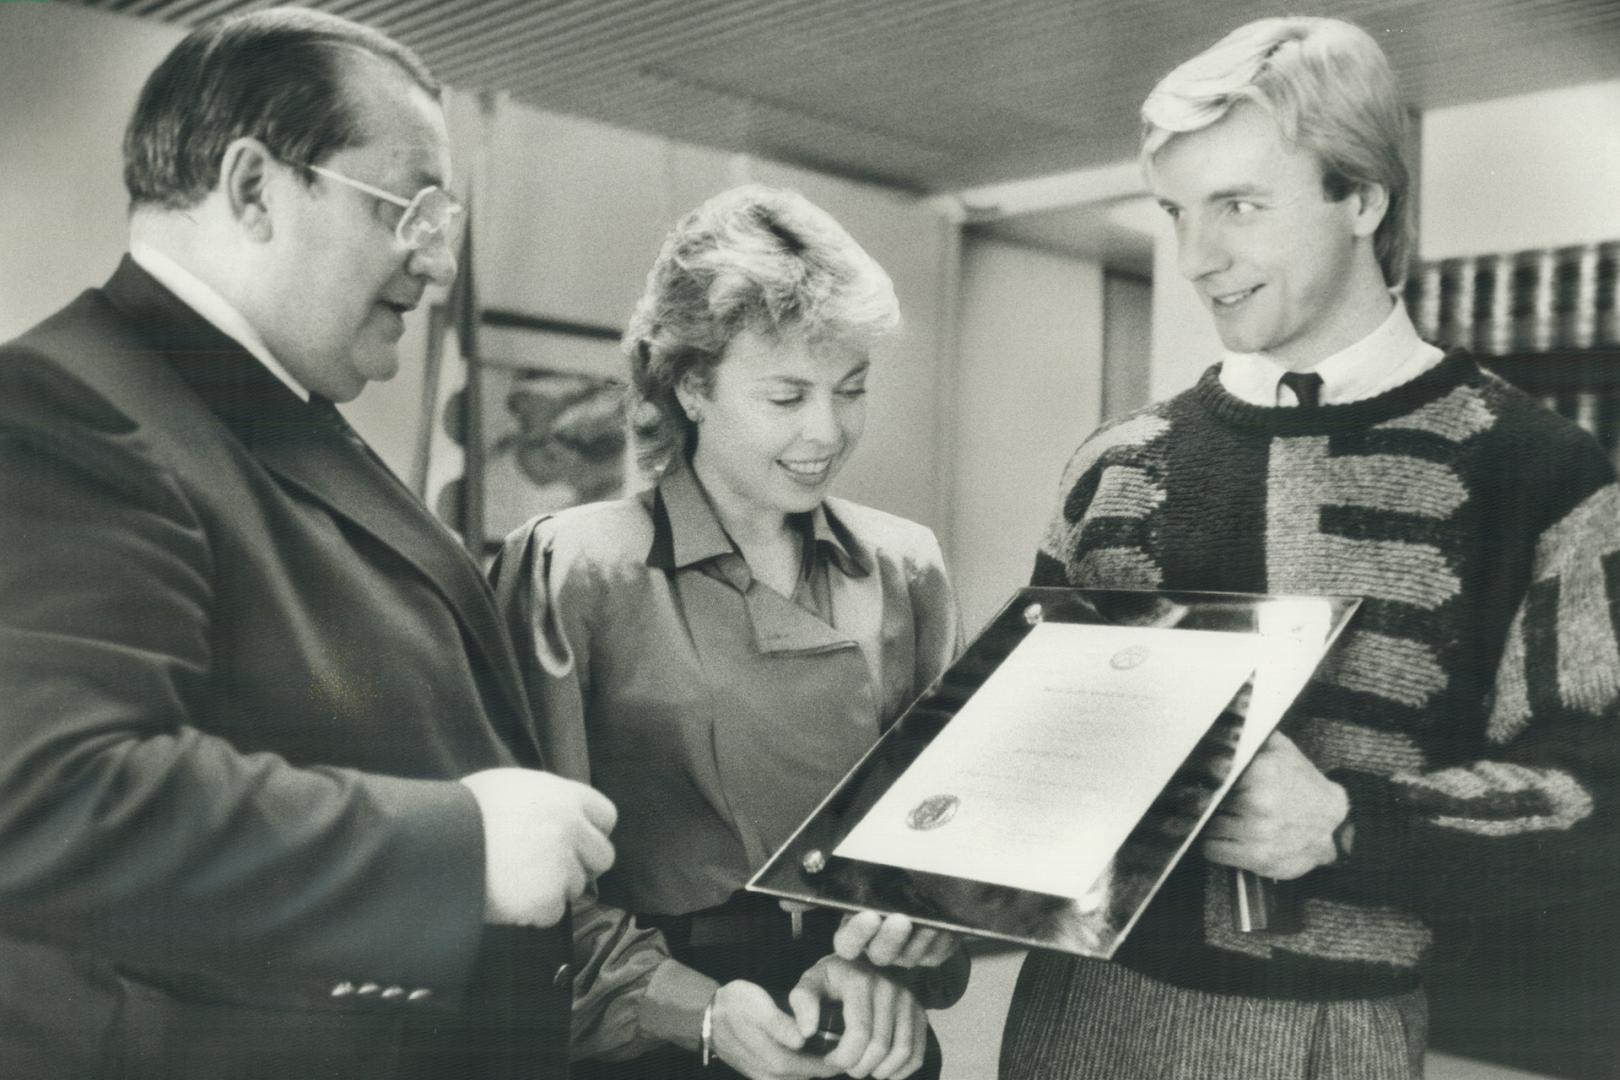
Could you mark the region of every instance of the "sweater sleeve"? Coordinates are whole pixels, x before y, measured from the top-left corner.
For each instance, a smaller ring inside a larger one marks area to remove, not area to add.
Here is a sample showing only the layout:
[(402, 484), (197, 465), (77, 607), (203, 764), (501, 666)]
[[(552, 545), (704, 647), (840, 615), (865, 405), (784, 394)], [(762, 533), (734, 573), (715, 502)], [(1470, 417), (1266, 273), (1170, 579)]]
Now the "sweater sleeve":
[(1148, 449), (1170, 430), (1161, 404), (1106, 423), (1091, 434), (1072, 455), (1060, 479), (1057, 502), (1040, 541), (1030, 584), (1036, 586), (1077, 587), (1156, 588), (1162, 585), (1163, 572), (1148, 554), (1148, 517), (1163, 498), (1161, 465), (1148, 463), (1159, 456)]
[(1354, 834), (1351, 854), (1332, 872), (1336, 888), (1367, 899), (1409, 903), (1432, 915), (1449, 915), (1521, 910), (1611, 887), (1620, 858), (1620, 632), (1620, 490), (1611, 479), (1540, 534), (1529, 583), (1515, 613), (1496, 675), (1487, 731), (1487, 752), (1478, 759), (1428, 771), (1379, 776), (1346, 770), (1332, 774), (1350, 793)]
[(1094, 472), (1099, 457), (1090, 451), (1091, 443), (1089, 438), (1071, 456), (1059, 484), (1056, 502), (1036, 551), (1030, 585), (1040, 587), (1066, 587), (1072, 585), (1066, 568), (1077, 557), (1081, 530), (1095, 485)]

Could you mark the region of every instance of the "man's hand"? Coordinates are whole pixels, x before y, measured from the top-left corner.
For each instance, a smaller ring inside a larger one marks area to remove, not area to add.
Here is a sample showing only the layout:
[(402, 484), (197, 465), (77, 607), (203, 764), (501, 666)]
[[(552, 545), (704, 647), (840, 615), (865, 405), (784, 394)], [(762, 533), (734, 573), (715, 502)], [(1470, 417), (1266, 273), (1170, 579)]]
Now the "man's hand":
[(960, 945), (957, 936), (947, 931), (914, 925), (908, 917), (898, 914), (884, 916), (872, 910), (846, 915), (832, 941), (836, 955), (848, 960), (866, 959), (878, 967), (937, 967), (950, 957)]
[(923, 1062), (928, 1028), (926, 1015), (909, 990), (885, 978), (868, 965), (828, 955), (807, 971), (788, 996), (800, 1032), (807, 1037), (816, 1029), (823, 997), (841, 1002), (845, 1030), (836, 1047), (824, 1059), (833, 1067), (832, 1074), (845, 1073), (854, 1078), (872, 1077), (876, 1080), (898, 1080), (913, 1073)]
[(616, 821), (616, 810), (606, 797), (589, 786), (545, 772), (516, 768), (497, 768), (469, 775), (460, 781), (473, 793), (481, 812), (485, 843), (486, 923), (548, 927), (560, 922), (570, 901), (578, 899), (592, 880), (611, 866), (615, 855), (608, 836)]
[(738, 980), (722, 985), (715, 995), (712, 1008), (712, 1046), (715, 1054), (734, 1070), (753, 1080), (799, 1080), (837, 1075), (841, 1070), (824, 1058), (801, 1052), (807, 1036), (793, 1018), (780, 1010), (767, 992), (756, 984)]
[(1344, 788), (1325, 777), (1286, 735), (1274, 731), (1241, 776), (1204, 832), (1203, 853), (1212, 862), (1242, 868), (1279, 880), (1291, 880), (1337, 860), (1334, 835), (1349, 813), (1349, 800)]

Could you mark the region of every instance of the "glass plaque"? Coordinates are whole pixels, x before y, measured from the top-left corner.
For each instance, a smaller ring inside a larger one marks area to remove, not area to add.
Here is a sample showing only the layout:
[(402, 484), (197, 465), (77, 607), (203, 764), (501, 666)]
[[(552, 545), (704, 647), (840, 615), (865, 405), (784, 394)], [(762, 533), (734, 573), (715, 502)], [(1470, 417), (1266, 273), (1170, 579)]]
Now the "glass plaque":
[(1018, 591), (948, 670), (907, 709), (747, 886), (755, 891), (838, 908), (903, 913), (927, 925), (1089, 956), (1110, 957), (1236, 778), (1284, 715), (1360, 602), (1350, 598), (1027, 587)]

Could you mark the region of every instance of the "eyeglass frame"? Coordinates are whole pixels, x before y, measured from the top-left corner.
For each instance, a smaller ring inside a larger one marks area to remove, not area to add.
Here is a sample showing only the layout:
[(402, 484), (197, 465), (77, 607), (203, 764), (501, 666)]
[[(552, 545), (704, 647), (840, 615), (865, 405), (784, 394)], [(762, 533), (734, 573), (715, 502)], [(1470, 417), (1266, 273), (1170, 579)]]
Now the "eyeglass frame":
[[(394, 231), (400, 242), (414, 251), (429, 247), (433, 239), (441, 239), (448, 245), (453, 243), (455, 230), (459, 229), (465, 210), (463, 205), (439, 185), (430, 185), (419, 190), (412, 198), (408, 199), (323, 166), (308, 163), (304, 167), (319, 175), (338, 182), (403, 209)], [(443, 228), (433, 230), (423, 242), (413, 244), (406, 236), (403, 228), (423, 199), (435, 192), (441, 192), (449, 202), (449, 216)]]

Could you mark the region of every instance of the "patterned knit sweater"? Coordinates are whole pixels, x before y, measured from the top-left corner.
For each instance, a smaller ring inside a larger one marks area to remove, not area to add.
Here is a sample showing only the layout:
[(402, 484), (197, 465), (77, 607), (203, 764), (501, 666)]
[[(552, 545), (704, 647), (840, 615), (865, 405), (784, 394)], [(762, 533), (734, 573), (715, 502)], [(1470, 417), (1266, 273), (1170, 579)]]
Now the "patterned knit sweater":
[(1434, 918), (1529, 908), (1615, 884), (1620, 860), (1620, 630), (1620, 489), (1604, 452), (1585, 434), (1455, 351), (1418, 379), (1367, 401), (1307, 408), (1258, 408), (1228, 394), (1212, 367), (1192, 390), (1100, 428), (1076, 453), (1063, 478), (1061, 504), (1038, 553), (1033, 584), (1355, 595), (1364, 605), (1282, 725), (1309, 757), (1349, 792), (1355, 840), (1350, 857), (1298, 880), (1305, 928), (1293, 936), (1242, 935), (1231, 930), (1229, 872), (1190, 853), (1157, 896), (1116, 959), (1166, 981), (1226, 993), (1299, 998), (1359, 997), (1409, 988), (1434, 955)]

